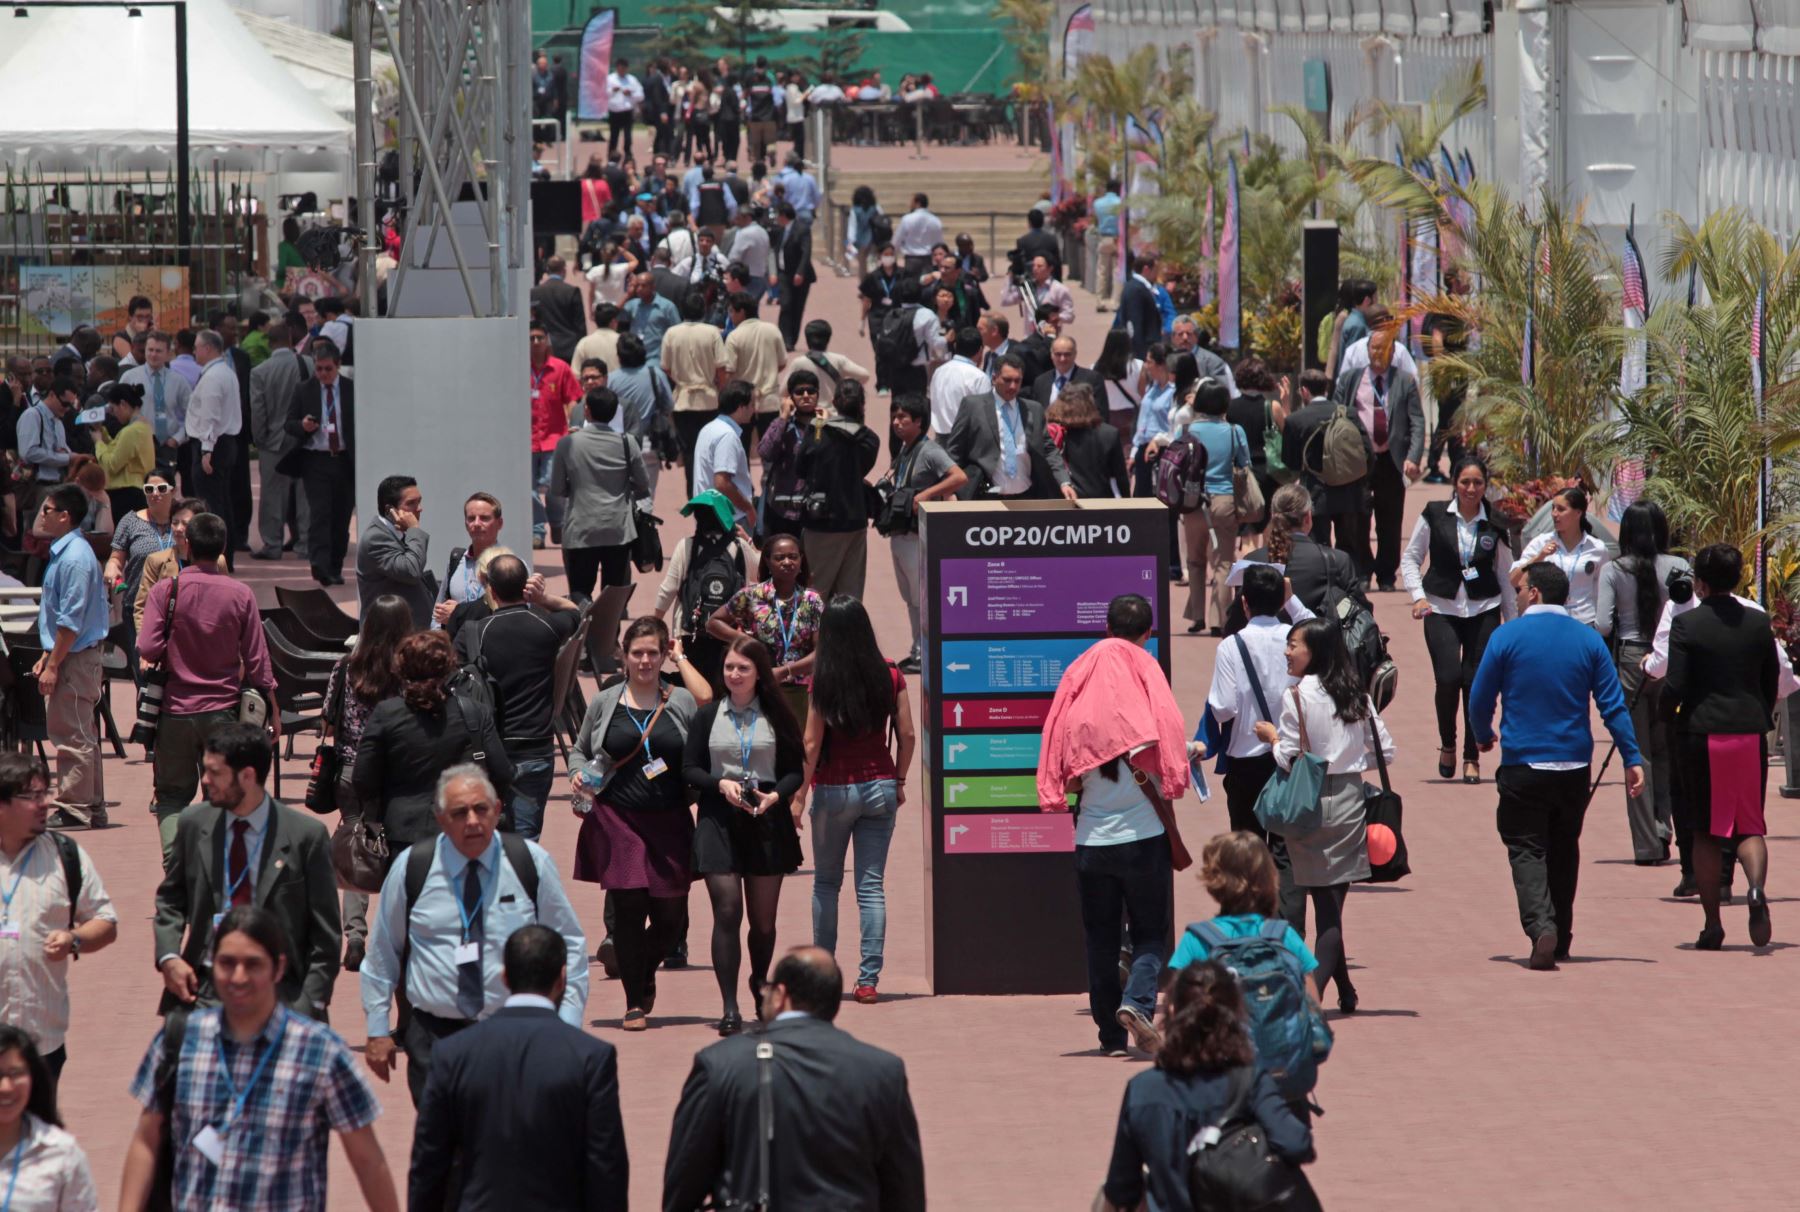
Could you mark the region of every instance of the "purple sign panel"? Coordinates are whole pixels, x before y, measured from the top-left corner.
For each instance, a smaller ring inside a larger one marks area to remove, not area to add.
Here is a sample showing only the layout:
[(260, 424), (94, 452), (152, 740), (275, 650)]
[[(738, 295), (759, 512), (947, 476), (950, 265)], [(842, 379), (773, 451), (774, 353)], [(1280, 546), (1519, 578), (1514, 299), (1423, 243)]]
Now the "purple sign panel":
[(1157, 559), (1152, 555), (1031, 558), (948, 559), (941, 561), (941, 634), (1104, 631), (1107, 606), (1116, 595), (1136, 592), (1148, 598), (1154, 609), (1157, 601)]

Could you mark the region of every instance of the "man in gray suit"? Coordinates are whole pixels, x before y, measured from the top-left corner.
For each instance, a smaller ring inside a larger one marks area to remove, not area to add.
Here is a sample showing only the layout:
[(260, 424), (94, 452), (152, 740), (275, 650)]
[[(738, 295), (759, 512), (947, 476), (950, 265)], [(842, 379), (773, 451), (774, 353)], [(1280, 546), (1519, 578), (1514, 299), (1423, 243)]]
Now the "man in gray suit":
[(1376, 550), (1371, 558), (1366, 521), (1353, 522), (1359, 575), (1365, 578), (1373, 571), (1379, 590), (1393, 592), (1399, 567), (1406, 486), (1420, 476), (1426, 434), (1418, 385), (1413, 376), (1392, 366), (1398, 326), (1386, 326), (1370, 337), (1370, 366), (1346, 371), (1338, 380), (1333, 397), (1334, 405), (1348, 407), (1370, 438), (1375, 456), (1370, 471), (1371, 507), (1376, 533)]
[(396, 594), (409, 604), (416, 629), (425, 630), (431, 626), (433, 606), (437, 595), (437, 578), (429, 568), (429, 536), (421, 527), (422, 494), (412, 476), (398, 475), (385, 477), (377, 486), (378, 519), (361, 531), (356, 564), (360, 611), (366, 611), (371, 603), (382, 594)]
[(235, 723), (216, 730), (206, 741), (201, 788), (206, 800), (182, 811), (164, 878), (155, 897), (155, 960), (166, 986), (161, 1009), (218, 1003), (208, 961), (216, 918), (237, 905), (255, 904), (279, 917), (288, 943), (287, 963), (277, 991), (282, 1001), (295, 1011), (323, 1021), (339, 966), (340, 924), (338, 895), (328, 833), (318, 819), (277, 802), (263, 788), (273, 757), (272, 743), (259, 728)]
[(282, 474), (277, 466), (283, 456), (299, 443), (285, 427), (296, 386), (313, 375), (311, 359), (293, 352), (293, 333), (284, 322), (271, 324), (266, 332), (271, 351), (269, 357), (250, 372), (250, 403), (252, 436), (257, 447), (260, 480), (259, 529), (262, 545), (251, 558), (278, 562), (284, 549), (286, 532), (291, 524), (298, 556), (307, 558), (304, 541), (308, 522), (308, 507), (298, 477)]
[(1024, 381), (1024, 363), (1015, 353), (1001, 358), (993, 373), (993, 391), (964, 397), (944, 447), (951, 460), (968, 474), (969, 482), (959, 496), (963, 499), (1054, 498), (1077, 499), (1060, 451), (1048, 436), (1044, 405), (1020, 394)]

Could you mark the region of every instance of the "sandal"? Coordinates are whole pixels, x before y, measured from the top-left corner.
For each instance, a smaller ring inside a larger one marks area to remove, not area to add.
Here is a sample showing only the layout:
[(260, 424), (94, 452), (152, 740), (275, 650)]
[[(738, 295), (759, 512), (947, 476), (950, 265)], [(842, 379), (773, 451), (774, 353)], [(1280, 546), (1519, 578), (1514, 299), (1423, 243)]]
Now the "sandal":
[(1439, 749), (1438, 772), (1442, 779), (1449, 780), (1455, 778), (1455, 751), (1454, 747)]

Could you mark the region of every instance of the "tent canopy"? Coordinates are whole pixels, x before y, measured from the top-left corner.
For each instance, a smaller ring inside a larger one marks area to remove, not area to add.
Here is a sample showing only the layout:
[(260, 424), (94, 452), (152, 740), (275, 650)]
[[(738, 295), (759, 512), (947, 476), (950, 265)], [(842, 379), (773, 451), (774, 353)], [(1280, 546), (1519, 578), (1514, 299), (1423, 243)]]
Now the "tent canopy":
[[(354, 120), (354, 46), (349, 40), (307, 29), (284, 18), (268, 16), (240, 8), (234, 10), (238, 19), (248, 28), (260, 44), (330, 109), (348, 121)], [(373, 93), (378, 114), (397, 101), (394, 61), (390, 55), (376, 50), (372, 54)]]
[[(175, 146), (174, 10), (144, 7), (140, 17), (128, 17), (124, 8), (89, 9), (33, 7), (25, 0), (27, 17), (0, 15), (0, 152), (95, 153)], [(266, 51), (223, 0), (187, 0), (190, 141), (197, 156), (208, 148), (347, 149), (352, 138), (350, 124), (325, 106)], [(105, 74), (83, 87), (70, 87), (69, 63), (106, 64)]]

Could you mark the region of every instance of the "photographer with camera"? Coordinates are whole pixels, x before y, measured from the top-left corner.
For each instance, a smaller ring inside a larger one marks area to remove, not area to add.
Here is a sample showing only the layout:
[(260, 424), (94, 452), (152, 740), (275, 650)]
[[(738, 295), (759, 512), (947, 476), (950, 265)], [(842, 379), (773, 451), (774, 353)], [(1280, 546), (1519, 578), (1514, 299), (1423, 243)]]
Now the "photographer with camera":
[(778, 533), (800, 538), (806, 514), (807, 486), (797, 467), (800, 448), (819, 411), (821, 392), (818, 376), (808, 369), (796, 369), (789, 373), (779, 415), (759, 440), (758, 453), (763, 465), (763, 507), (758, 529), (764, 541)]
[(841, 384), (836, 399), (836, 415), (829, 420), (816, 413), (802, 440), (795, 467), (807, 486), (806, 506), (801, 535), (803, 548), (811, 569), (813, 587), (827, 603), (840, 592), (861, 599), (865, 585), (871, 487), (865, 478), (877, 463), (881, 447), (880, 437), (864, 424), (864, 393), (860, 383)]
[(1054, 278), (1050, 260), (1040, 254), (1031, 258), (1028, 267), (1021, 267), (1009, 254), (1009, 279), (1000, 301), (1003, 306), (1018, 305), (1027, 321), (1034, 318), (1041, 307), (1056, 308), (1058, 327), (1066, 327), (1074, 322), (1074, 301), (1068, 287)]

